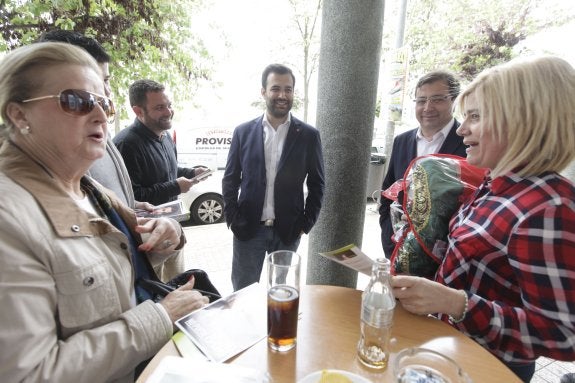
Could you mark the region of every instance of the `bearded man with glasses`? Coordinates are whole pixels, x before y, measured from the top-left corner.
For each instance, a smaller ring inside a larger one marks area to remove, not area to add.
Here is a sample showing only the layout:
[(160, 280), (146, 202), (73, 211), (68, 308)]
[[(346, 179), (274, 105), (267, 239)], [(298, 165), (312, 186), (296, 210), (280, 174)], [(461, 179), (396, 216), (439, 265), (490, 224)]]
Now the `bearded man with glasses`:
[[(450, 72), (438, 70), (429, 73), (420, 78), (416, 86), (415, 95), (415, 114), (420, 126), (397, 136), (394, 141), (387, 172), (382, 185), (382, 190), (386, 190), (399, 179), (403, 178), (405, 171), (412, 160), (419, 156), (436, 153), (449, 154), (465, 157), (466, 153), (462, 138), (455, 133), (460, 123), (453, 117), (454, 101), (460, 92), (460, 84), (454, 75)], [(393, 233), (390, 212), (391, 200), (382, 197), (379, 211), (380, 215), (381, 236), (382, 244), (386, 257), (391, 258), (395, 245), (392, 239)]]

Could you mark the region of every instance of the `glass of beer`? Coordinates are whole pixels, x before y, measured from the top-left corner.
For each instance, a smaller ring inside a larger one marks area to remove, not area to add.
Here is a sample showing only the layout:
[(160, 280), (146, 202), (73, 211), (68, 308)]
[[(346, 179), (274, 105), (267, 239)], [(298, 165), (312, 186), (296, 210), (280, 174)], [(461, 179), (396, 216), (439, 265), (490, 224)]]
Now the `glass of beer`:
[(270, 253), (267, 258), (267, 269), (268, 275), (267, 292), (267, 314), (268, 344), (271, 349), (277, 351), (287, 351), (295, 347), (296, 343), (299, 301), (300, 281), (300, 266), (301, 256), (292, 251), (281, 250)]

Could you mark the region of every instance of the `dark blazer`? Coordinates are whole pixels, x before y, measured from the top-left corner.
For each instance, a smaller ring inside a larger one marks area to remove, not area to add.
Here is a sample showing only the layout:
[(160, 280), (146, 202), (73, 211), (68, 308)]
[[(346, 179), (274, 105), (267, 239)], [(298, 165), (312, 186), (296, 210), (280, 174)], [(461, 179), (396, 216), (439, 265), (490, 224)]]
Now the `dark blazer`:
[[(382, 190), (386, 190), (389, 187), (397, 180), (403, 178), (405, 172), (410, 163), (417, 155), (417, 140), (416, 135), (418, 128), (407, 131), (397, 136), (394, 140), (390, 159), (387, 172), (382, 185)], [(380, 215), (381, 237), (383, 249), (388, 259), (392, 254), (395, 244), (392, 240), (393, 231), (390, 218), (390, 206), (392, 201), (382, 196), (379, 211)], [(460, 124), (456, 119), (438, 153), (449, 154), (466, 157), (466, 148), (463, 142), (463, 138), (455, 133)]]
[[(321, 208), (324, 190), (324, 174), (323, 159), (319, 131), (292, 116), (276, 175), (274, 201), (275, 217), (274, 228), (284, 243), (291, 244), (300, 236), (301, 232), (308, 233), (316, 222)], [(234, 131), (222, 184), (224, 203), (224, 214), (228, 226), (239, 240), (247, 240), (253, 237), (261, 221), (266, 187), (266, 176), (264, 150), (262, 116), (237, 127)], [(308, 193), (304, 203), (304, 182), (306, 182)]]

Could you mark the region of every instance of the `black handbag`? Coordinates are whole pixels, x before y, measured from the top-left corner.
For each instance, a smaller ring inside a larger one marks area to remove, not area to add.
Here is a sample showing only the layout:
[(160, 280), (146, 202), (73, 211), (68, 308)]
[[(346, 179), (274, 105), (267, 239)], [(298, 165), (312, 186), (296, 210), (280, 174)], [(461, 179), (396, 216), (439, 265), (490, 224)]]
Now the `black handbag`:
[(221, 298), (221, 295), (214, 285), (213, 285), (205, 271), (200, 269), (190, 269), (178, 275), (166, 283), (156, 280), (146, 279), (142, 279), (137, 282), (139, 285), (150, 293), (154, 302), (158, 302), (172, 291), (187, 283), (193, 275), (195, 280), (194, 289), (209, 298), (210, 303), (215, 301)]

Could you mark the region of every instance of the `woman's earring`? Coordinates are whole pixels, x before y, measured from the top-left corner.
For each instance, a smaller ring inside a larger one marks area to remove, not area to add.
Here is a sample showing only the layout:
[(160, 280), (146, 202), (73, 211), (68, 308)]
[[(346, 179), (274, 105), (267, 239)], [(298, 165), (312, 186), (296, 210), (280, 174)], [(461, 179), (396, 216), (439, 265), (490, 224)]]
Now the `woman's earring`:
[(24, 126), (25, 127), (19, 129), (21, 134), (24, 135), (28, 135), (30, 132), (30, 127), (28, 125)]

